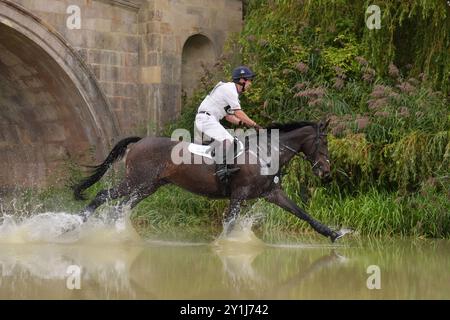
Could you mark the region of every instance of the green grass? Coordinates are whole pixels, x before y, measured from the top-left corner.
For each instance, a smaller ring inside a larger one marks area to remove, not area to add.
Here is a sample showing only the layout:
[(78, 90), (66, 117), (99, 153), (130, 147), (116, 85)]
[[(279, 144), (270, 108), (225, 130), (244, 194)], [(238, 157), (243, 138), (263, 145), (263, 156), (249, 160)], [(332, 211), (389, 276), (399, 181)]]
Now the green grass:
[(222, 200), (211, 200), (201, 196), (194, 195), (175, 186), (166, 186), (159, 189), (156, 193), (145, 199), (134, 209), (132, 216), (133, 221), (136, 227), (141, 233), (149, 236), (152, 234), (168, 234), (172, 235), (181, 233), (194, 235), (215, 234), (220, 231), (222, 218), (227, 206), (227, 202)]

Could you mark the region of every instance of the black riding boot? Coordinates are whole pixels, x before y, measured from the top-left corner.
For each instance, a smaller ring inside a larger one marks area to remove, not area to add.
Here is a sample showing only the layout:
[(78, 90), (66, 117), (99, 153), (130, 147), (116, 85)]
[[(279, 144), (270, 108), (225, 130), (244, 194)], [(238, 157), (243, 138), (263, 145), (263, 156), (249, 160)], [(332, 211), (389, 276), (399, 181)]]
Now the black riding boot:
[[(236, 172), (240, 170), (240, 168), (234, 166), (234, 146), (231, 146), (227, 152), (223, 152), (223, 158), (221, 164), (220, 161), (216, 161), (216, 171), (215, 175), (217, 175), (219, 179), (222, 183), (228, 184), (230, 180), (231, 175)], [(229, 164), (227, 162), (227, 157), (228, 158), (230, 162), (231, 160), (233, 162)]]

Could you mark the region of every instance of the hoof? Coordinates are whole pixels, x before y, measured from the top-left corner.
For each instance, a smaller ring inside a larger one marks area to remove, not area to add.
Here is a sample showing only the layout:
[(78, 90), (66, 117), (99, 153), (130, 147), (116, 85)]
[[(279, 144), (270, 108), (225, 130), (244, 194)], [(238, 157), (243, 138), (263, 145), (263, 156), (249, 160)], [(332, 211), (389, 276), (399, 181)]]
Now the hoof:
[(76, 228), (75, 226), (71, 226), (73, 227), (64, 228), (61, 233), (61, 235), (63, 235), (70, 232), (75, 230)]
[(331, 235), (330, 236), (331, 242), (333, 243), (337, 240), (344, 236), (346, 234), (339, 231), (333, 231)]
[(86, 210), (82, 212), (81, 211), (80, 215), (82, 219), (82, 222), (85, 223), (88, 219), (92, 213), (93, 212), (91, 212), (87, 210)]

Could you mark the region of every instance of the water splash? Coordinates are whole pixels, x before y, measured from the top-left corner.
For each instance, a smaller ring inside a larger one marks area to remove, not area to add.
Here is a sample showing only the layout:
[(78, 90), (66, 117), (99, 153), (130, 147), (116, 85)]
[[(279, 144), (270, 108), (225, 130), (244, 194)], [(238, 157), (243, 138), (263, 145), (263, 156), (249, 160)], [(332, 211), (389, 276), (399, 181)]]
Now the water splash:
[[(119, 209), (115, 207), (107, 206), (96, 215), (91, 217), (88, 221), (84, 223), (80, 215), (63, 212), (50, 212), (40, 213), (29, 216), (3, 215), (0, 219), (0, 243), (103, 243), (140, 242), (140, 237), (134, 229), (129, 218), (130, 210), (126, 207), (117, 214)], [(112, 219), (111, 216), (117, 216), (117, 219)]]
[(224, 222), (223, 230), (222, 232), (213, 244), (218, 245), (223, 245), (236, 243), (250, 245), (263, 245), (263, 241), (256, 236), (252, 230), (253, 226), (262, 219), (263, 215), (260, 213), (250, 213), (243, 216), (238, 217), (234, 220), (230, 221), (227, 223)]
[(355, 230), (351, 228), (346, 227), (342, 227), (339, 231), (340, 232), (342, 236), (340, 237), (342, 237), (348, 234), (352, 234), (356, 236), (360, 233)]

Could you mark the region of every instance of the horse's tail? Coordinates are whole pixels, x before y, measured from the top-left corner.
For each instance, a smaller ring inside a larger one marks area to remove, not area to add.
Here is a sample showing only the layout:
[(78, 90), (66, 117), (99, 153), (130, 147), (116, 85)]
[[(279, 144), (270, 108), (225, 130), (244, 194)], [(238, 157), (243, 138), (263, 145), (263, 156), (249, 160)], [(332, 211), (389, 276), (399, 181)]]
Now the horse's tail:
[(101, 164), (96, 166), (91, 166), (94, 170), (93, 174), (86, 178), (81, 181), (77, 184), (72, 187), (74, 194), (75, 199), (80, 200), (84, 200), (85, 198), (82, 192), (88, 188), (101, 179), (101, 178), (107, 171), (113, 163), (123, 157), (127, 149), (128, 144), (137, 142), (143, 138), (137, 137), (128, 137), (118, 142), (113, 148), (105, 160)]

